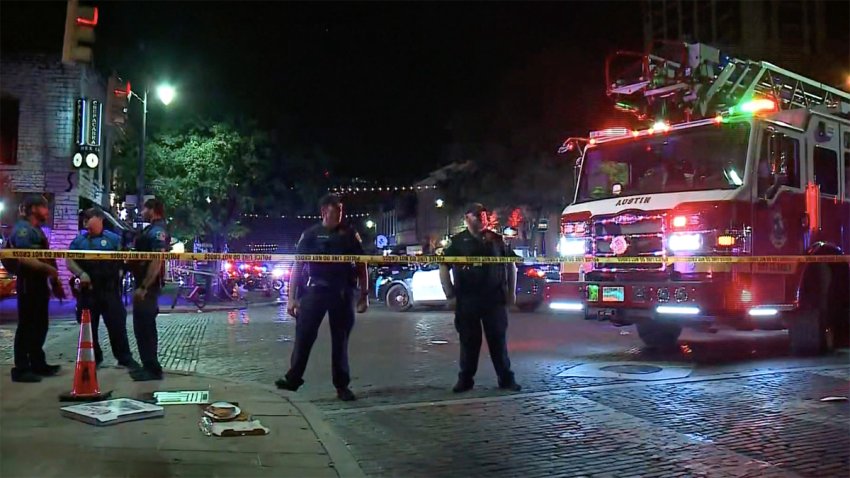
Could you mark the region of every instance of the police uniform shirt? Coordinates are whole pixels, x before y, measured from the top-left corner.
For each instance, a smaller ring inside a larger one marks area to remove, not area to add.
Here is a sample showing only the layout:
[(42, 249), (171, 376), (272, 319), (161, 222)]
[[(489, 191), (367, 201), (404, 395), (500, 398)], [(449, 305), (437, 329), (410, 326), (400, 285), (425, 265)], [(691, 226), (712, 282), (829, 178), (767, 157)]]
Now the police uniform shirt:
[[(160, 219), (153, 222), (145, 228), (135, 241), (135, 250), (139, 252), (168, 252), (170, 245), (170, 237), (167, 232), (165, 221)], [(139, 263), (135, 269), (135, 278), (138, 283), (143, 280), (150, 262), (148, 261), (138, 261)]]
[[(44, 233), (40, 227), (33, 226), (29, 220), (25, 219), (20, 219), (15, 225), (12, 232), (9, 243), (13, 249), (37, 249), (44, 250), (49, 249), (48, 241)], [(18, 267), (17, 275), (21, 278), (43, 279), (47, 277), (40, 274), (33, 274), (28, 269)], [(44, 281), (45, 289), (48, 282)]]
[[(89, 234), (80, 234), (73, 240), (69, 247), (70, 250), (94, 251), (117, 251), (121, 250), (121, 237), (111, 231), (103, 230), (102, 234), (94, 237)], [(77, 262), (82, 269), (94, 280), (113, 279), (117, 280), (121, 264), (120, 261), (102, 260), (78, 260)]]
[[(341, 224), (330, 230), (319, 224), (310, 228), (304, 232), (297, 246), (297, 254), (305, 255), (316, 254), (341, 255), (364, 255), (361, 239), (355, 230), (346, 224)], [(308, 262), (307, 271), (311, 284), (336, 288), (354, 287), (355, 283), (355, 270), (352, 263), (326, 263)]]
[[(507, 279), (507, 264), (453, 264), (453, 270), (454, 284), (459, 298), (485, 298), (497, 301), (504, 301), (504, 289)], [(480, 239), (474, 236), (467, 230), (451, 237), (450, 243), (445, 249), (443, 255), (447, 257), (516, 257), (515, 253), (505, 244), (501, 235), (488, 230), (483, 231)]]

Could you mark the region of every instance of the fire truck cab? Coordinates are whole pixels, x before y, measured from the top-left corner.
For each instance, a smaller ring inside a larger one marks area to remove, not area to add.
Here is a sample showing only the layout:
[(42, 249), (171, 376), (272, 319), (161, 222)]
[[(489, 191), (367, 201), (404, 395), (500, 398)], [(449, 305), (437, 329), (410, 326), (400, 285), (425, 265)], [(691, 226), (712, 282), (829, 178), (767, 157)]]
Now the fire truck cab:
[(643, 130), (611, 129), (595, 133), (580, 142), (575, 200), (563, 211), (559, 252), (564, 258), (561, 282), (549, 284), (545, 297), (551, 310), (581, 312), (588, 318), (607, 320), (619, 325), (636, 325), (640, 337), (650, 348), (674, 348), (683, 327), (729, 326), (743, 330), (788, 328), (794, 353), (815, 354), (850, 345), (850, 121), (850, 95), (767, 63), (732, 59), (705, 45), (682, 45), (686, 53), (676, 62), (650, 55), (642, 58), (641, 76), (629, 82), (609, 82), (608, 92), (622, 109), (630, 108), (653, 125)]

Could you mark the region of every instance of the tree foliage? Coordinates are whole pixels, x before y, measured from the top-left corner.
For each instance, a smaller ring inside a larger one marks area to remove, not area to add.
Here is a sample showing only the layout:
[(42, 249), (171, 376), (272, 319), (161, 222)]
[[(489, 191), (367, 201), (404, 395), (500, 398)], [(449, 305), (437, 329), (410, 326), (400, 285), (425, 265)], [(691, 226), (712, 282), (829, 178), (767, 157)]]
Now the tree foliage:
[(265, 136), (256, 132), (244, 132), (228, 123), (207, 123), (195, 125), (184, 132), (168, 132), (157, 135), (147, 146), (146, 181), (154, 193), (165, 200), (173, 232), (178, 236), (189, 237), (202, 233), (218, 249), (224, 240), (240, 237), (248, 231), (238, 223), (242, 214), (253, 209), (254, 203), (252, 191), (263, 181), (269, 165)]

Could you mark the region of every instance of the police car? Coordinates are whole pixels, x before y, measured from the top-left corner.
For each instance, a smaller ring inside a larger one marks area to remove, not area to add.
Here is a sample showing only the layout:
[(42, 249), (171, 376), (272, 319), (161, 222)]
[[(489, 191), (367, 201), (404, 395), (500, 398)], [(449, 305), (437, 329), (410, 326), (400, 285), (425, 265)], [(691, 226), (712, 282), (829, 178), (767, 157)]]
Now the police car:
[[(440, 282), (438, 264), (431, 263), (418, 266), (407, 266), (403, 269), (399, 268), (395, 273), (377, 275), (374, 288), (377, 300), (385, 302), (389, 309), (396, 312), (405, 312), (417, 306), (433, 307), (446, 305), (447, 301)], [(533, 264), (519, 264), (517, 275), (517, 306), (523, 311), (531, 312), (537, 309), (543, 300), (543, 293), (546, 283), (560, 280), (557, 266)]]

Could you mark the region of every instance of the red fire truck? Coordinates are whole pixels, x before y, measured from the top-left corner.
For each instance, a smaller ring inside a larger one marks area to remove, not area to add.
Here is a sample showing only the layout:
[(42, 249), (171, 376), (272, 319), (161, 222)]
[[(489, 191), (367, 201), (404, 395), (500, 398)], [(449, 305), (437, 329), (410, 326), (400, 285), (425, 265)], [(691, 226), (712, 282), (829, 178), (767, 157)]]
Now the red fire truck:
[(618, 325), (635, 325), (642, 340), (652, 348), (675, 348), (682, 328), (730, 326), (742, 330), (788, 328), (793, 351), (799, 354), (824, 353), (836, 347), (847, 347), (850, 333), (850, 94), (770, 64), (727, 57), (715, 48), (701, 44), (677, 44), (662, 54), (617, 53), (607, 60), (608, 93), (620, 110), (633, 112), (650, 127), (643, 129), (616, 128), (593, 133), (587, 139), (567, 139), (561, 151), (579, 151), (575, 200), (563, 211), (559, 254), (577, 260), (562, 264), (562, 282), (550, 284), (545, 297), (551, 310), (583, 312), (586, 318), (609, 320)]

